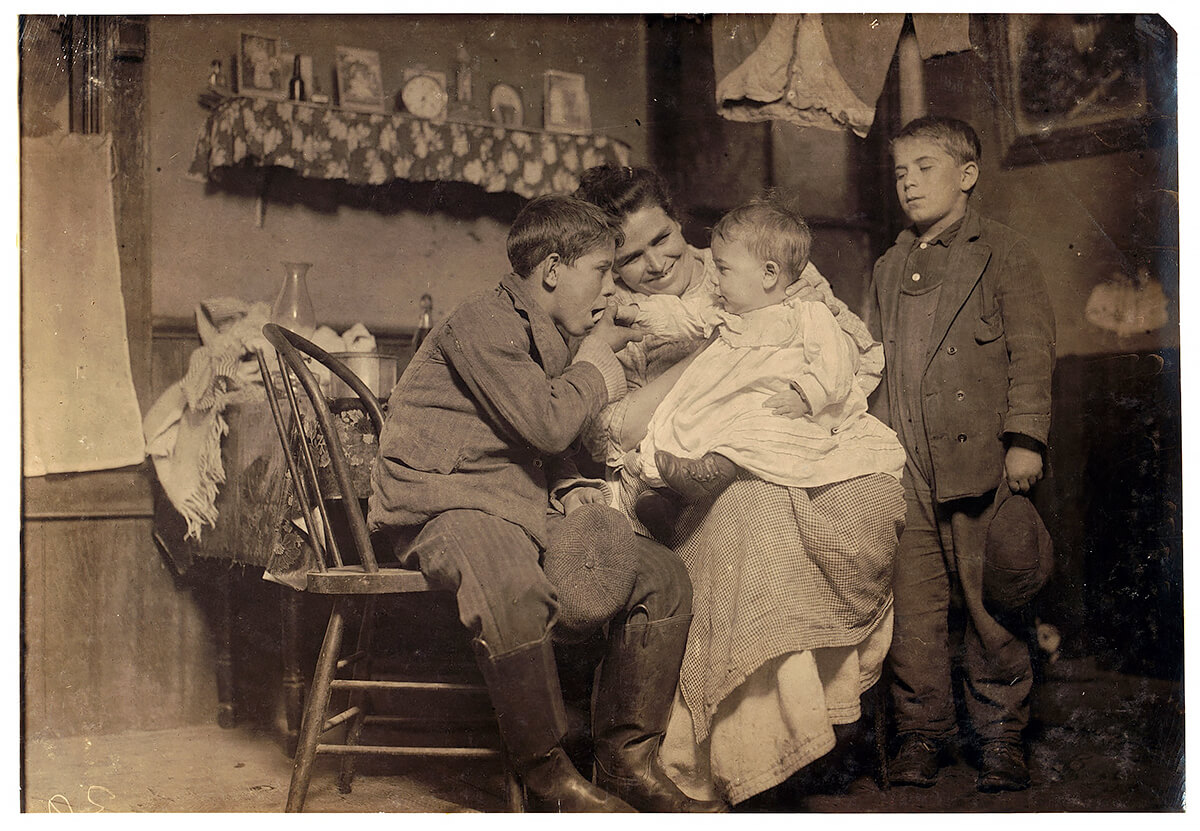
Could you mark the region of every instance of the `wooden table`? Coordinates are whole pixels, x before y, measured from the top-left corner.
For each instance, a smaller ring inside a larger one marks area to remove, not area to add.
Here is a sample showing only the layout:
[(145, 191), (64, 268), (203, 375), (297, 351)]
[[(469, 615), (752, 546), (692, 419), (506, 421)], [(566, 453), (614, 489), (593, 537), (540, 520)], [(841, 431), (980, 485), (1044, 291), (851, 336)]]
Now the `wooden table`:
[[(159, 489), (156, 501), (156, 542), (181, 574), (197, 567), (205, 571), (205, 582), (213, 585), (217, 595), (216, 672), (218, 699), (217, 722), (224, 727), (235, 726), (232, 583), (236, 569), (221, 566), (241, 565), (280, 586), (280, 629), (282, 660), (282, 690), (287, 728), (287, 752), (293, 755), (300, 725), (306, 681), (300, 658), (304, 576), (311, 560), (306, 541), (291, 520), (298, 515), (281, 446), (266, 400), (226, 407), (224, 416), (230, 428), (221, 450), (227, 479), (215, 500), (219, 518), (214, 526), (204, 528), (199, 541), (184, 539), (185, 522)], [(369, 470), (377, 445), (364, 412), (340, 407), (335, 420), (349, 460), (356, 489), (365, 497), (369, 492)], [(315, 460), (323, 473), (328, 470), (328, 453), (321, 444), (313, 447)]]

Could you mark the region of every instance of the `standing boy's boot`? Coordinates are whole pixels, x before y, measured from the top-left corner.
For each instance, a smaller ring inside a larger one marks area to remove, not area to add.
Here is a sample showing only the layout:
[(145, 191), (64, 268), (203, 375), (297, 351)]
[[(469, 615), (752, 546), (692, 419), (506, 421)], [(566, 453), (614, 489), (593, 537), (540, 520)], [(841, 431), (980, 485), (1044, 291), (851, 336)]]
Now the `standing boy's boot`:
[(686, 796), (669, 778), (659, 762), (658, 752), (670, 714), (692, 615), (682, 615), (651, 622), (646, 607), (638, 604), (619, 625), (614, 620), (597, 685), (593, 717), (597, 784), (643, 812), (723, 812), (727, 808), (721, 801), (699, 801)]
[(739, 468), (733, 461), (718, 453), (710, 452), (697, 459), (679, 457), (658, 449), (655, 453), (655, 464), (662, 479), (670, 488), (680, 494), (686, 502), (693, 503), (712, 498), (719, 494), (736, 478)]
[(899, 750), (888, 766), (887, 776), (889, 784), (922, 787), (929, 787), (935, 783), (940, 766), (941, 742), (915, 733), (909, 733), (902, 736)]
[(1000, 739), (986, 742), (982, 748), (980, 770), (976, 788), (982, 792), (992, 792), (1024, 790), (1030, 786), (1030, 775), (1026, 764), (1024, 746), (1020, 739)]
[(565, 710), (551, 641), (548, 636), (496, 656), (482, 639), (475, 639), (473, 646), (497, 717), (502, 738), (522, 785), (529, 810), (545, 812), (634, 812), (629, 805), (589, 782), (580, 775), (561, 746), (567, 728)]

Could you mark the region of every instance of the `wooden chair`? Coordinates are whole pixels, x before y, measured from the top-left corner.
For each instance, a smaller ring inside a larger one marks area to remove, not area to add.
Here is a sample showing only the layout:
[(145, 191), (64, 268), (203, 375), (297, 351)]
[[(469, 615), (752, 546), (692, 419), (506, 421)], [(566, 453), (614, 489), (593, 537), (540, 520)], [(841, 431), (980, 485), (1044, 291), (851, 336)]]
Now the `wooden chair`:
[[(366, 524), (361, 495), (356, 493), (331, 410), (303, 356), (313, 358), (345, 382), (354, 392), (378, 436), (384, 421), (380, 401), (345, 365), (303, 337), (273, 324), (266, 324), (262, 332), (277, 354), (279, 381), (292, 418), (287, 424), (276, 386), (263, 354), (257, 356), (294, 490), (307, 527), (315, 564), (306, 575), (306, 592), (333, 598), (332, 609), (306, 702), (286, 805), (287, 812), (302, 811), (318, 754), (338, 754), (343, 758), (338, 783), (341, 793), (350, 793), (356, 756), (388, 756), (505, 758), (497, 736), (496, 747), (360, 744), (364, 728), (376, 722), (435, 731), (463, 721), (461, 717), (436, 720), (417, 714), (384, 717), (369, 711), (368, 692), (375, 691), (393, 696), (411, 692), (487, 696), (483, 683), (465, 683), (405, 675), (399, 680), (378, 680), (372, 673), (372, 638), (378, 597), (436, 592), (419, 571), (393, 567), (381, 568)], [(304, 419), (293, 376), (311, 405), (316, 431), (324, 441), (333, 477), (319, 478), (307, 425), (311, 431), (312, 419)], [(354, 651), (342, 656), (343, 643), (354, 606), (361, 606), (361, 622)], [(505, 760), (506, 796), (509, 810), (522, 811), (521, 791)], [(348, 692), (347, 707), (335, 713), (329, 711), (333, 692)], [(330, 514), (339, 509), (345, 516), (345, 533), (335, 533)], [(344, 727), (344, 742), (322, 744), (323, 735)]]

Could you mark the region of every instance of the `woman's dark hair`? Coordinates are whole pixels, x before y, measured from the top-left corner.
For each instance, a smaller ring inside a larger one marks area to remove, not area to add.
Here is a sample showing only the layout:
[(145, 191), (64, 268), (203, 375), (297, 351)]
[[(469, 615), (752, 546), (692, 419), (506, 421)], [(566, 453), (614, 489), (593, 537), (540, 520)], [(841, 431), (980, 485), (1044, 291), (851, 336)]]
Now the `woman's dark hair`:
[(547, 195), (533, 199), (523, 207), (514, 221), (507, 236), (507, 252), (513, 271), (521, 277), (528, 277), (536, 266), (552, 253), (557, 253), (564, 263), (570, 265), (602, 244), (622, 244), (623, 238), (620, 229), (611, 217), (597, 206), (580, 199), (563, 195)]
[(652, 168), (621, 166), (607, 164), (585, 170), (581, 177), (580, 184), (574, 195), (599, 207), (620, 221), (638, 210), (649, 207), (660, 207), (671, 219), (676, 219), (666, 181)]

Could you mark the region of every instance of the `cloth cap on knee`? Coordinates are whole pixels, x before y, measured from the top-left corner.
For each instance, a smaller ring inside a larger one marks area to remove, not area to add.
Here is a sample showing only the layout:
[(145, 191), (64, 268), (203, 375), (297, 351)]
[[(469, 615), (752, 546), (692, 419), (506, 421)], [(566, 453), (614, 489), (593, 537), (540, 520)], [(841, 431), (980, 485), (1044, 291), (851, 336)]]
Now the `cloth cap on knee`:
[(616, 510), (601, 504), (584, 504), (568, 514), (550, 541), (543, 559), (543, 571), (558, 593), (559, 609), (556, 638), (563, 640), (587, 638), (625, 607), (633, 589), (639, 560), (636, 537), (626, 518)]
[(1028, 603), (1047, 582), (1053, 567), (1053, 547), (1051, 538), (1034, 504), (1024, 495), (1012, 494), (1007, 485), (1003, 483), (997, 491), (995, 509), (987, 530), (983, 569), (983, 589), (985, 605), (992, 611), (1012, 611)]

